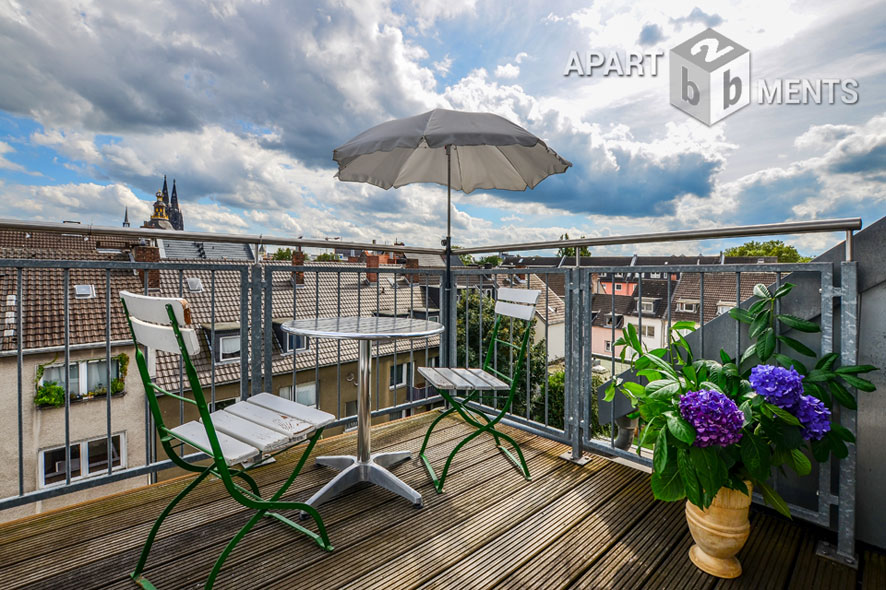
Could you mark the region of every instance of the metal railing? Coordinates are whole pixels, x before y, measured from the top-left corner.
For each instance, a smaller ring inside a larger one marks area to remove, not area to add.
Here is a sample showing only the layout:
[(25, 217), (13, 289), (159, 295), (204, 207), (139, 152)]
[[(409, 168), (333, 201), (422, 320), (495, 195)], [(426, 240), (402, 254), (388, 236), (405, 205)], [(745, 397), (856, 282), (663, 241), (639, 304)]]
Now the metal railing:
[[(331, 427), (350, 427), (357, 419), (350, 399), (357, 348), (341, 342), (309, 342), (288, 353), (274, 325), (289, 317), (389, 314), (441, 320), (455, 337), (373, 347), (373, 418), (396, 417), (442, 402), (440, 396), (427, 388), (415, 388), (415, 365), (482, 366), (486, 352), (491, 305), (500, 286), (541, 290), (534, 321), (535, 337), (517, 398), (504, 422), (521, 429), (571, 446), (573, 460), (590, 450), (648, 467), (652, 461), (629, 442), (617, 446), (616, 421), (631, 411), (620, 395), (613, 404), (601, 401), (594, 373), (607, 369), (608, 378), (620, 372), (617, 354), (618, 321), (600, 325), (600, 308), (637, 324), (640, 334), (655, 324), (658, 337), (671, 327), (675, 290), (683, 276), (698, 275), (699, 329), (690, 337), (702, 355), (723, 348), (737, 355), (748, 335), (728, 317), (705, 317), (705, 276), (734, 274), (735, 305), (742, 305), (742, 276), (749, 272), (772, 272), (778, 285), (789, 272), (805, 281), (795, 315), (821, 318), (820, 353), (834, 350), (836, 333), (845, 363), (857, 357), (855, 262), (840, 264), (840, 285), (834, 285), (834, 269), (831, 263), (802, 264), (619, 266), (502, 269), (455, 268), (448, 300), (444, 296), (442, 268), (366, 267), (361, 265), (222, 262), (0, 259), (0, 271), (15, 282), (15, 299), (7, 298), (5, 310), (14, 323), (14, 336), (6, 335), (0, 359), (16, 357), (16, 384), (5, 384), (3, 394), (16, 399), (17, 463), (5, 479), (15, 486), (0, 493), (0, 510), (135, 477), (151, 477), (172, 465), (158, 456), (154, 430), (146, 400), (143, 419), (125, 423), (127, 440), (143, 439), (143, 459), (128, 457), (115, 466), (112, 457), (121, 427), (110, 386), (113, 356), (133, 344), (113, 321), (118, 278), (126, 277), (145, 293), (155, 293), (151, 278), (160, 275), (160, 294), (186, 297), (198, 310), (208, 354), (202, 365), (204, 387), (213, 405), (267, 391), (310, 402), (310, 390), (299, 390), (312, 383), (317, 405), (337, 416)], [(80, 456), (80, 479), (76, 476), (74, 449), (87, 443), (72, 439), (72, 409), (77, 402), (67, 373), (63, 408), (38, 410), (30, 399), (36, 388), (30, 358), (61, 353), (66, 369), (85, 351), (99, 351), (106, 365), (103, 427), (95, 438), (104, 438), (107, 466), (90, 478), (89, 458)], [(245, 243), (312, 247), (337, 247), (411, 253), (442, 253), (441, 249), (251, 236), (108, 228), (0, 220), (0, 230), (10, 230)], [(854, 500), (855, 446), (850, 444), (850, 456), (839, 463), (840, 483), (833, 487), (830, 463), (821, 464), (814, 504), (793, 503), (792, 510), (800, 517), (838, 530), (838, 553), (845, 558), (854, 552)], [(571, 247), (722, 237), (751, 236), (839, 230), (847, 232), (846, 255), (851, 258), (851, 235), (861, 221), (848, 219), (565, 241)], [(49, 297), (35, 281), (49, 272), (62, 273), (61, 293), (51, 294), (61, 305), (61, 343), (27, 347), (24, 335), (37, 328), (22, 321), (33, 296)], [(83, 305), (72, 294), (72, 275), (82, 271), (103, 274), (102, 314), (87, 316), (87, 321), (103, 324), (102, 336), (90, 341), (71, 337), (85, 327), (72, 321), (72, 306)], [(635, 282), (637, 306), (618, 314), (614, 280), (608, 293), (600, 294), (599, 277), (619, 273)], [(27, 453), (44, 456), (47, 448), (64, 448), (65, 481), (41, 486), (40, 461)], [(61, 412), (63, 440), (43, 441), (27, 426), (36, 412)], [(647, 314), (642, 305), (644, 288), (655, 274), (666, 277), (665, 306)], [(186, 392), (180, 365), (158, 356), (157, 367), (164, 372), (167, 389)], [(467, 248), (460, 252), (494, 252), (562, 247), (563, 241)], [(239, 338), (240, 361), (220, 358), (221, 336), (232, 333)], [(172, 402), (165, 409), (182, 422), (189, 420), (182, 402)], [(512, 369), (514, 359), (494, 350), (497, 371)], [(192, 292), (184, 279), (199, 277), (210, 291)], [(855, 411), (842, 411), (841, 423), (855, 433)], [(608, 350), (594, 350), (602, 329), (609, 332)], [(478, 410), (496, 410), (504, 400), (495, 399)], [(831, 520), (831, 507), (837, 507), (837, 520)], [(203, 458), (195, 452), (188, 460)]]

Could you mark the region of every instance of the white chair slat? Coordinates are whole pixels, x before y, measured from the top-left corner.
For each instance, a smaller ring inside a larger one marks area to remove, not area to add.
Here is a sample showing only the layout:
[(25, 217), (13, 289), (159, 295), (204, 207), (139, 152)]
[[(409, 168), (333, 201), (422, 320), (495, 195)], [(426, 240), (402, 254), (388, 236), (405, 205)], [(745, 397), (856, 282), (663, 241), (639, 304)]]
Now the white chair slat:
[(520, 289), (505, 287), (499, 287), (497, 290), (497, 300), (535, 305), (540, 294), (540, 290), (526, 289)]
[(297, 442), (303, 440), (316, 429), (311, 423), (288, 416), (254, 404), (243, 401), (228, 407), (224, 410), (234, 415), (273, 430), (288, 437), (290, 442)]
[(271, 453), (289, 446), (290, 440), (288, 436), (223, 410), (211, 413), (211, 420), (217, 432), (221, 432), (258, 449), (265, 453)]
[(288, 400), (270, 393), (264, 392), (247, 398), (247, 402), (290, 417), (313, 424), (317, 428), (323, 427), (329, 424), (335, 420), (335, 416), (327, 412)]
[[(225, 460), (228, 466), (244, 462), (260, 454), (260, 450), (221, 432), (217, 432), (217, 437)], [(169, 430), (172, 435), (191, 441), (211, 452), (209, 439), (203, 424), (197, 421), (192, 421)]]
[(437, 368), (438, 373), (445, 379), (452, 383), (457, 390), (474, 389), (472, 383), (459, 373), (452, 369), (446, 368)]
[[(150, 348), (180, 355), (181, 353), (173, 328), (145, 322), (134, 317), (130, 317), (131, 324), (136, 338), (139, 343)], [(199, 340), (194, 329), (188, 328), (181, 328), (182, 338), (189, 355), (194, 355), (200, 351)]]
[(509, 390), (511, 386), (494, 376), (479, 369), (473, 368), (475, 369), (463, 369), (473, 375), (476, 380), (480, 383), (486, 383), (482, 388), (494, 390)]
[(147, 296), (124, 291), (119, 294), (125, 302), (129, 315), (144, 321), (169, 326), (170, 320), (166, 306), (171, 305), (179, 326), (183, 327), (190, 323), (190, 314), (187, 302), (183, 299), (163, 297)]
[(535, 311), (534, 305), (526, 305), (497, 300), (495, 307), (495, 313), (501, 315), (524, 320), (531, 320)]
[(441, 375), (436, 368), (426, 367), (419, 367), (418, 370), (419, 374), (421, 375), (437, 389), (450, 390), (456, 389), (455, 385)]

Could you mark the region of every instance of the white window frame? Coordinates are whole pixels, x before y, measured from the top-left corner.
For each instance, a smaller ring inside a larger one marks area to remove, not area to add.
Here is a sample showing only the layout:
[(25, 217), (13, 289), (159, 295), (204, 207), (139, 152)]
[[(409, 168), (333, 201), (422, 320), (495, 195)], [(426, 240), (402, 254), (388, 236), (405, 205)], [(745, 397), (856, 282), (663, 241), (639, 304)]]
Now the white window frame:
[[(306, 336), (302, 336), (294, 334), (290, 334), (286, 333), (283, 342), (283, 355), (293, 354), (293, 350), (296, 353), (307, 352), (310, 348), (310, 338)], [(290, 347), (294, 338), (296, 342), (300, 339), (303, 345), (294, 349)]]
[(727, 313), (731, 310), (733, 306), (731, 305), (722, 305), (718, 304), (717, 309), (717, 316)]
[(604, 340), (604, 349), (607, 353), (612, 351), (612, 344), (611, 340)]
[(644, 324), (641, 331), (642, 333), (642, 337), (651, 338), (655, 338), (655, 326), (650, 324)]
[(240, 334), (239, 333), (232, 335), (217, 335), (218, 349), (216, 356), (216, 363), (226, 363), (239, 361), (242, 356), (242, 350), (238, 350), (236, 357), (223, 358), (223, 350), (222, 342), (226, 340), (235, 339), (238, 344), (238, 348), (240, 345)]
[(389, 383), (389, 389), (392, 390), (407, 386), (414, 381), (413, 380), (414, 362), (405, 362), (403, 363), (392, 364), (389, 370), (389, 379), (392, 372), (395, 377), (396, 375), (396, 368), (402, 366), (404, 367), (403, 374), (403, 382), (397, 383)]
[(654, 312), (655, 305), (653, 301), (641, 301), (640, 308), (641, 312), (645, 314), (653, 314)]
[[(106, 441), (106, 435), (71, 443), (72, 453), (75, 446), (79, 447), (80, 451), (79, 464), (80, 474), (71, 476), (71, 482), (78, 480), (94, 477), (107, 473), (107, 465), (92, 473), (88, 473), (89, 469), (88, 448), (90, 442)], [(47, 453), (66, 448), (62, 445), (38, 450), (38, 488), (45, 488), (65, 485), (66, 480), (45, 484), (45, 458)], [(126, 440), (125, 431), (112, 433), (112, 438), (119, 437), (119, 452), (120, 464), (112, 467), (112, 471), (125, 470), (127, 463)]]
[[(82, 396), (87, 396), (90, 390), (88, 380), (88, 365), (92, 363), (100, 363), (107, 359), (90, 359), (75, 361), (70, 361), (70, 365), (77, 365), (78, 381), (78, 386), (77, 391), (69, 391), (69, 395)], [(45, 373), (46, 369), (64, 368), (64, 363), (58, 363), (44, 366), (44, 371), (38, 382), (38, 387), (45, 384)], [(117, 374), (119, 378), (119, 360), (113, 357), (111, 359), (112, 367), (116, 362), (117, 368)], [(111, 385), (109, 383), (104, 385), (108, 393), (110, 393)], [(64, 382), (59, 382), (60, 386), (64, 387)], [(112, 375), (114, 374), (112, 369)]]
[(620, 283), (613, 283), (614, 285), (614, 290), (617, 291), (622, 291), (623, 289), (623, 285)]
[(427, 318), (428, 321), (439, 322), (440, 317), (439, 314), (435, 314), (433, 315), (428, 315)]
[(698, 313), (699, 304), (698, 302), (678, 302), (678, 311), (689, 313)]

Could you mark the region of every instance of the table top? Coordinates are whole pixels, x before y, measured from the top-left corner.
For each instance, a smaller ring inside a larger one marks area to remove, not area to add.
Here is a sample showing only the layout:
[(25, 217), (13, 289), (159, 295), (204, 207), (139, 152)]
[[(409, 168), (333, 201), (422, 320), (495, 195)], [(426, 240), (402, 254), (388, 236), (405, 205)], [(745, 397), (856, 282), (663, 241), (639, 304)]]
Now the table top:
[(335, 339), (386, 340), (426, 337), (444, 332), (444, 326), (438, 322), (421, 319), (390, 317), (328, 317), (286, 321), (280, 327), (286, 332), (299, 335)]

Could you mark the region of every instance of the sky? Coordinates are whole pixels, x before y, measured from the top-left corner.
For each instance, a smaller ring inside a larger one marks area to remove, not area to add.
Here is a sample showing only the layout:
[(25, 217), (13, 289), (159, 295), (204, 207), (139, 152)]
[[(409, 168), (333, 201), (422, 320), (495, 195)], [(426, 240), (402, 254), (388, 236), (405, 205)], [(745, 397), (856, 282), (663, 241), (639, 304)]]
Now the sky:
[[(446, 228), (445, 189), (436, 185), (413, 185), (386, 191), (369, 185), (336, 181), (332, 150), (373, 125), (437, 108), (494, 112), (528, 129), (574, 165), (566, 173), (548, 178), (533, 190), (454, 193), (453, 242), (465, 246), (622, 234), (857, 216), (867, 226), (886, 214), (886, 5), (881, 1), (614, 1), (401, 0), (397, 1), (207, 0), (0, 1), (0, 217), (120, 226), (126, 206), (134, 227), (147, 218), (164, 175), (176, 180), (186, 230), (437, 245)], [(669, 104), (668, 51), (709, 26), (751, 51), (751, 83), (832, 79), (857, 81), (857, 102), (844, 105), (839, 90), (834, 104), (758, 104), (753, 87), (751, 105), (709, 127)], [(662, 53), (656, 74), (563, 76), (572, 53), (626, 57), (627, 52)], [(737, 240), (619, 246), (595, 253), (713, 253)], [(807, 255), (822, 252), (842, 238), (837, 234), (785, 237)]]

